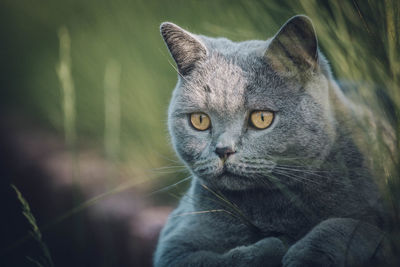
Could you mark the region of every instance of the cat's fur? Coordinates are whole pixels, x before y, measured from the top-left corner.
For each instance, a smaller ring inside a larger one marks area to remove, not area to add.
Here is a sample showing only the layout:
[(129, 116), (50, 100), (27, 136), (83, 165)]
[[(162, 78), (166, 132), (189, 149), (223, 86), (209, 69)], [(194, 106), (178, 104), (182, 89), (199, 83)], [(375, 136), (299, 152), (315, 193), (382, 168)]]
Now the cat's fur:
[[(332, 77), (328, 64), (318, 49), (316, 37), (311, 21), (306, 16), (296, 16), (289, 20), (274, 37), (266, 41), (233, 42), (224, 38), (213, 38), (192, 34), (171, 23), (162, 23), (161, 33), (178, 67), (179, 79), (170, 104), (168, 123), (174, 149), (193, 175), (191, 186), (169, 218), (161, 234), (154, 258), (154, 266), (281, 266), (361, 266), (382, 259), (383, 233), (379, 228), (383, 223), (379, 193), (365, 159), (354, 139), (358, 137), (355, 120), (357, 109), (342, 93)], [(255, 110), (268, 110), (276, 112), (272, 126), (262, 131), (249, 125), (249, 113)], [(190, 124), (189, 115), (194, 112), (205, 112), (211, 119), (211, 129), (197, 132)], [(219, 158), (215, 151), (217, 147), (227, 147), (237, 152), (224, 160)]]

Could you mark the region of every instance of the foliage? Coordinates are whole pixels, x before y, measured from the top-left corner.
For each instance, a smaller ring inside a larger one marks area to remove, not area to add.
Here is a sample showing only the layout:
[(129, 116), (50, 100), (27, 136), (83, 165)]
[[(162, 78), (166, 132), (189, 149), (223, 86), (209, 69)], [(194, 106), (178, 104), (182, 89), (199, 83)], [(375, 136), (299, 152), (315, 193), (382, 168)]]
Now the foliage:
[(24, 242), (29, 238), (33, 238), (35, 240), (43, 254), (39, 259), (34, 259), (30, 256), (26, 256), (28, 260), (35, 264), (35, 266), (42, 267), (50, 267), (54, 266), (50, 253), (46, 245), (42, 239), (42, 235), (38, 226), (37, 225), (36, 220), (34, 216), (31, 211), (30, 206), (16, 186), (12, 185), (10, 186), (14, 189), (18, 199), (21, 204), (22, 212), (25, 218), (28, 222), (31, 227), (28, 236), (22, 239), (17, 243)]

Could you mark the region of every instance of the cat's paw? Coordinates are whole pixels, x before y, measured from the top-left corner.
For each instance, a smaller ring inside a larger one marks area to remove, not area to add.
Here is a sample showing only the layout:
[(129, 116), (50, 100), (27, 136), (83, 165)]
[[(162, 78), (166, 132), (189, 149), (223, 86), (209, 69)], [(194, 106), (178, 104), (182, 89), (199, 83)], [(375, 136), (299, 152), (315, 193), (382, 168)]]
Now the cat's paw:
[(283, 257), (282, 262), (282, 266), (287, 267), (298, 267), (303, 266), (314, 267), (318, 267), (341, 266), (334, 262), (333, 256), (326, 252), (321, 250), (316, 247), (300, 242), (293, 245), (287, 252)]
[(281, 265), (282, 257), (286, 254), (287, 249), (283, 242), (279, 239), (274, 237), (269, 237), (261, 240), (249, 247), (249, 252), (247, 255), (251, 260), (251, 266), (268, 266), (272, 267)]

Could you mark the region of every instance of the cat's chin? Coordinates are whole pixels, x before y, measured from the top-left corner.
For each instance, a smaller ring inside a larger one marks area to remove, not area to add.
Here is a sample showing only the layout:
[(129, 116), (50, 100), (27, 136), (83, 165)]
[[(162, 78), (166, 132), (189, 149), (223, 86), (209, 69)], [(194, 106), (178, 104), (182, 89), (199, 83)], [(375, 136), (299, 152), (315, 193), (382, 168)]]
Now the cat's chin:
[(256, 180), (250, 177), (239, 175), (225, 170), (217, 175), (213, 176), (201, 177), (200, 178), (214, 187), (224, 190), (238, 191), (242, 191), (252, 189), (259, 187), (261, 186), (259, 185), (258, 185)]
[(218, 165), (214, 165), (213, 171), (211, 172), (203, 173), (201, 168), (195, 169), (193, 170), (195, 175), (204, 183), (211, 186), (222, 190), (241, 191), (249, 190), (254, 189), (269, 189), (276, 188), (276, 185), (270, 181), (266, 176), (265, 178), (266, 173), (259, 173), (255, 172), (247, 173), (243, 172), (243, 168), (239, 168), (238, 165), (231, 162), (225, 162), (220, 161)]

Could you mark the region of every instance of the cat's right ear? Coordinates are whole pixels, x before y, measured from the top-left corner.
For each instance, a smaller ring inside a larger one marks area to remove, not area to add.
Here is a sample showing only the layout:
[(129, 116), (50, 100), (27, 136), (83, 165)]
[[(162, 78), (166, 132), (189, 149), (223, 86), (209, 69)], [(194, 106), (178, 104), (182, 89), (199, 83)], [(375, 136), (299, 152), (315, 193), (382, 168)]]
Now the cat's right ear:
[(273, 69), (281, 73), (289, 76), (296, 75), (303, 75), (306, 73), (318, 71), (318, 46), (316, 34), (311, 20), (307, 16), (301, 15), (293, 17), (286, 22), (272, 39), (265, 53), (265, 57), (271, 65)]
[(195, 63), (206, 58), (207, 54), (207, 50), (203, 43), (195, 36), (189, 32), (172, 23), (168, 22), (163, 22), (160, 27), (161, 34), (169, 50), (177, 65), (179, 73), (182, 75), (187, 75), (195, 67)]

